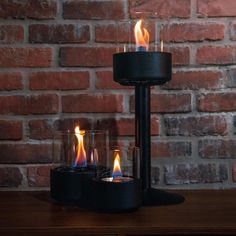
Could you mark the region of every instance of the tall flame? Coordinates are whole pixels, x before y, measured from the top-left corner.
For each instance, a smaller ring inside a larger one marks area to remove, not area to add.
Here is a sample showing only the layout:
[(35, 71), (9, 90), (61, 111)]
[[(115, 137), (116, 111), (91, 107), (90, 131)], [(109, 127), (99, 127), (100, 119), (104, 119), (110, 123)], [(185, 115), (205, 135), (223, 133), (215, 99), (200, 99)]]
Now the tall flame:
[(120, 165), (120, 156), (117, 150), (115, 153), (115, 157), (113, 165), (113, 171), (112, 176), (114, 179), (118, 177), (122, 176), (122, 173)]
[(139, 51), (148, 51), (149, 45), (149, 34), (146, 28), (142, 27), (142, 20), (139, 20), (136, 24), (134, 28), (134, 33), (136, 45), (136, 50)]
[(74, 165), (76, 167), (85, 167), (87, 166), (87, 162), (86, 153), (84, 146), (84, 142), (83, 137), (86, 131), (80, 130), (79, 126), (76, 126), (75, 131), (75, 135), (77, 138), (77, 146), (76, 151), (77, 149), (76, 155), (76, 159)]

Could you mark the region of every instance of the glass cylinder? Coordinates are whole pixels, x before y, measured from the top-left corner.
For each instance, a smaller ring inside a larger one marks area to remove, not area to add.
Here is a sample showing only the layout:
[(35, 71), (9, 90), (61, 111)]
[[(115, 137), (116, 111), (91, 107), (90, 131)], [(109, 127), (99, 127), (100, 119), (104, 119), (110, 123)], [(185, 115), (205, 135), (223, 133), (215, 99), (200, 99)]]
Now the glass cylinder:
[(59, 131), (54, 134), (53, 145), (53, 160), (54, 166), (62, 166), (70, 168), (79, 169), (96, 167), (98, 163), (103, 164), (107, 158), (108, 152), (108, 138), (107, 131), (99, 130), (81, 130), (78, 128), (73, 131), (65, 131), (61, 132)]
[(114, 36), (115, 38), (117, 53), (122, 52), (152, 52), (156, 51), (163, 52), (169, 52), (169, 20), (158, 20), (155, 18), (149, 16), (149, 14), (144, 12), (145, 13), (136, 13), (135, 18), (127, 20), (121, 21), (117, 21), (116, 24)]

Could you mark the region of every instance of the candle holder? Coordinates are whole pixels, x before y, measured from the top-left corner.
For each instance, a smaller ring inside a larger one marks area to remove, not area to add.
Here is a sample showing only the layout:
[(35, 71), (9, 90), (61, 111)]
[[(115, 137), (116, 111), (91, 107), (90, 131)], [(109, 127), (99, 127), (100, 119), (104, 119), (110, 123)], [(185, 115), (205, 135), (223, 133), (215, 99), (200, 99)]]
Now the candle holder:
[(116, 147), (115, 149), (111, 149), (109, 157), (106, 163), (106, 172), (99, 172), (96, 177), (92, 181), (92, 187), (94, 194), (93, 208), (100, 211), (111, 212), (122, 212), (133, 211), (137, 209), (141, 206), (142, 201), (142, 197), (141, 180), (140, 180), (138, 163), (139, 157), (139, 149), (135, 148), (131, 149), (128, 149), (124, 147)]
[(140, 147), (140, 164), (143, 199), (143, 205), (151, 206), (154, 205), (165, 205), (181, 203), (185, 200), (181, 195), (170, 193), (164, 191), (151, 188), (151, 152), (150, 113), (150, 86), (157, 85), (161, 85), (171, 80), (172, 70), (172, 56), (166, 43), (168, 39), (166, 31), (163, 30), (166, 26), (159, 25), (152, 19), (144, 17), (140, 14), (132, 20), (125, 23), (117, 23), (116, 37), (117, 51), (113, 56), (113, 80), (125, 86), (130, 85), (135, 86), (135, 146)]
[(108, 138), (107, 132), (97, 130), (93, 131), (81, 130), (77, 126), (74, 131), (57, 132), (54, 134), (53, 145), (53, 159), (54, 163), (50, 173), (50, 183), (51, 197), (55, 200), (62, 203), (76, 204), (85, 207), (90, 207), (91, 203), (91, 192), (90, 183), (91, 179), (101, 172), (106, 171), (104, 166), (98, 165), (98, 159), (102, 164), (102, 160), (107, 158)]

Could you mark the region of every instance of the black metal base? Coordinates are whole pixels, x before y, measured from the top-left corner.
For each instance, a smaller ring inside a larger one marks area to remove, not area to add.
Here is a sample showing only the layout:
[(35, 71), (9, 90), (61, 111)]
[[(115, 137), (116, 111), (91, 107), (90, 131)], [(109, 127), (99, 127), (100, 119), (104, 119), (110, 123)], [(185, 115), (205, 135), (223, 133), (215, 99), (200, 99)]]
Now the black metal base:
[(155, 189), (151, 188), (143, 191), (143, 206), (155, 206), (170, 205), (179, 204), (185, 201), (184, 197), (178, 194), (174, 193), (167, 192), (163, 190)]
[(137, 179), (133, 179), (127, 182), (108, 182), (101, 180), (93, 179), (91, 183), (92, 195), (93, 196), (91, 204), (91, 209), (103, 212), (116, 213), (136, 211), (142, 204), (142, 196), (141, 181)]

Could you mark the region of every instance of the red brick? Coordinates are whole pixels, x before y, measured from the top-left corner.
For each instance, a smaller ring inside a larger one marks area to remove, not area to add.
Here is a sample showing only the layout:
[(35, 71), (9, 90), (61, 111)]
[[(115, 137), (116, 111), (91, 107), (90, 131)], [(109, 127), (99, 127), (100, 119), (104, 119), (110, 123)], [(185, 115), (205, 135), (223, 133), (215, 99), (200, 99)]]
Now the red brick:
[(52, 58), (52, 49), (50, 48), (0, 48), (0, 67), (49, 67), (51, 66)]
[(197, 3), (197, 14), (201, 17), (207, 17), (205, 16), (214, 17), (222, 17), (226, 16), (227, 17), (232, 16), (236, 16), (236, 1), (234, 0), (198, 0)]
[(197, 52), (196, 59), (198, 64), (222, 64), (233, 64), (235, 63), (235, 59), (236, 47), (230, 46), (203, 46), (199, 48), (198, 47)]
[(27, 18), (40, 19), (52, 19), (56, 17), (57, 11), (57, 1), (55, 0), (48, 0), (44, 1), (38, 0), (16, 1), (13, 1), (3, 0), (1, 2), (0, 14), (0, 18), (6, 18), (23, 19)]
[(174, 47), (176, 48), (171, 48), (170, 51), (172, 54), (172, 61), (173, 65), (177, 65), (175, 66), (182, 65), (188, 65), (190, 62), (190, 51), (188, 47)]
[(90, 47), (62, 47), (60, 51), (60, 65), (62, 66), (77, 67), (77, 66), (82, 67), (95, 67), (112, 66), (112, 57), (116, 50), (115, 48)]
[(29, 121), (29, 137), (32, 139), (39, 139), (37, 140), (46, 139), (52, 139), (53, 137), (53, 133), (55, 129), (53, 122), (54, 121), (46, 120), (33, 120)]
[(184, 164), (170, 165), (166, 165), (164, 168), (164, 179), (166, 184), (171, 185), (183, 184), (210, 183), (214, 183), (223, 182), (228, 180), (228, 168), (226, 164), (206, 163), (198, 164)]
[(15, 167), (1, 167), (0, 170), (0, 187), (17, 187), (21, 185), (22, 184), (23, 176), (20, 171), (19, 168)]
[(137, 16), (137, 12), (148, 12), (144, 15), (148, 15), (152, 17), (164, 18), (177, 17), (182, 18), (186, 18), (190, 17), (191, 8), (191, 1), (189, 0), (148, 0), (150, 1), (142, 0), (129, 0), (130, 9), (130, 13), (132, 17), (136, 17)]
[(125, 86), (121, 85), (113, 80), (113, 72), (111, 71), (96, 71), (96, 77), (97, 75), (96, 82), (96, 88), (99, 89), (134, 89), (134, 87), (132, 86)]
[(176, 142), (172, 141), (167, 141), (169, 142), (158, 142), (152, 143), (152, 158), (156, 158), (163, 157), (170, 158), (175, 157), (173, 158), (180, 157), (184, 157), (191, 156), (192, 151), (191, 146), (191, 142), (187, 142), (177, 141)]
[(66, 119), (58, 120), (55, 125), (58, 127), (58, 130), (65, 131), (74, 131), (76, 126), (78, 126), (83, 130), (92, 130), (93, 126), (93, 121), (91, 119), (85, 118), (64, 118)]
[(23, 131), (22, 122), (18, 121), (14, 121), (0, 120), (0, 140), (18, 140), (22, 139), (23, 133)]
[(179, 112), (189, 112), (192, 110), (191, 105), (191, 94), (159, 94), (155, 95), (152, 95), (151, 98), (151, 111), (154, 112), (162, 112), (166, 113)]
[(102, 0), (98, 1), (99, 0), (89, 1), (79, 1), (71, 0), (73, 1), (68, 1), (64, 2), (63, 7), (63, 17), (66, 19), (86, 19), (90, 20), (101, 19), (110, 19), (115, 20), (124, 19), (125, 15), (124, 8), (124, 1), (116, 0), (106, 1)]
[(0, 144), (0, 155), (1, 157), (0, 162), (1, 164), (6, 163), (12, 164), (14, 163), (18, 164), (23, 163), (21, 164), (34, 163), (50, 163), (52, 160), (52, 146), (49, 144), (45, 144), (42, 143), (38, 144)]
[(87, 42), (90, 38), (89, 26), (87, 25), (82, 25), (78, 26), (74, 24), (54, 24), (52, 25), (40, 24), (29, 25), (29, 42), (34, 43), (83, 43)]
[(23, 75), (19, 72), (1, 72), (0, 75), (0, 90), (19, 90), (23, 89), (22, 76)]
[(166, 89), (189, 89), (193, 90), (204, 89), (217, 89), (222, 88), (225, 82), (225, 78), (223, 76), (222, 72), (215, 70), (214, 71), (206, 70), (202, 71), (198, 70), (199, 71), (179, 71), (175, 73), (173, 73), (172, 78), (172, 80), (163, 86), (162, 87)]
[(174, 136), (178, 135), (183, 136), (205, 136), (210, 135), (214, 136), (221, 135), (227, 135), (227, 121), (225, 116), (216, 115), (214, 116), (204, 116), (176, 117), (167, 117), (164, 119), (165, 129), (166, 134), (169, 136), (169, 135)]
[(232, 170), (232, 176), (233, 182), (236, 182), (236, 165), (234, 162)]
[(67, 71), (52, 71), (48, 72), (35, 72), (31, 74), (30, 73), (30, 77), (29, 86), (31, 90), (70, 90), (85, 89), (89, 88), (90, 83), (89, 80), (89, 72)]
[(86, 94), (82, 94), (80, 95), (68, 95), (62, 96), (62, 111), (68, 113), (84, 112), (107, 113), (122, 112), (123, 110), (123, 105), (124, 99), (122, 95), (106, 94), (92, 95)]
[(16, 96), (1, 96), (0, 99), (0, 114), (13, 114), (17, 115), (36, 114), (53, 114), (58, 112), (59, 106), (58, 96), (56, 95), (49, 94), (45, 94), (43, 95), (21, 96), (22, 95)]
[(225, 28), (224, 24), (210, 23), (196, 23), (193, 22), (189, 23), (177, 23), (169, 25), (164, 27), (163, 31), (161, 32), (162, 36), (161, 38), (165, 41), (167, 42), (171, 41), (172, 42), (195, 42), (207, 40), (211, 41), (222, 40), (224, 39), (224, 32)]
[(227, 92), (229, 93), (214, 93), (202, 94), (198, 95), (197, 100), (197, 107), (198, 111), (203, 112), (223, 112), (236, 111), (236, 94), (231, 92)]
[(29, 166), (27, 169), (27, 175), (28, 185), (31, 187), (49, 187), (50, 183), (50, 166)]
[[(124, 42), (128, 43), (132, 42), (135, 43), (134, 32), (133, 34), (134, 30), (135, 22), (131, 23), (124, 23), (116, 24), (100, 25), (96, 26), (95, 31), (95, 41), (98, 42)], [(145, 27), (148, 31), (150, 36), (149, 41), (150, 42), (154, 42), (155, 38), (155, 25), (153, 22), (149, 22), (149, 24)]]
[[(171, 113), (182, 112), (189, 112), (192, 110), (191, 105), (191, 95), (189, 94), (153, 94), (151, 97), (151, 112)], [(133, 112), (135, 108), (135, 103), (134, 96), (132, 96), (131, 99), (131, 111)]]
[[(134, 136), (135, 134), (135, 119), (129, 118), (113, 119), (115, 118), (109, 118), (107, 119), (102, 119), (97, 121), (97, 127), (98, 129), (102, 129), (109, 130), (109, 135), (117, 136)], [(160, 129), (160, 120), (154, 117), (151, 120), (151, 135), (159, 135)]]
[(0, 28), (0, 43), (8, 43), (6, 44), (15, 43), (22, 43), (24, 39), (24, 30), (23, 26), (17, 25), (1, 25)]
[(235, 140), (227, 139), (228, 140), (219, 139), (215, 140), (207, 139), (209, 140), (203, 139), (205, 140), (200, 140), (198, 146), (198, 152), (200, 157), (206, 159), (235, 159), (236, 145), (236, 144)]
[(235, 41), (236, 39), (236, 21), (233, 21), (230, 25), (230, 39)]

